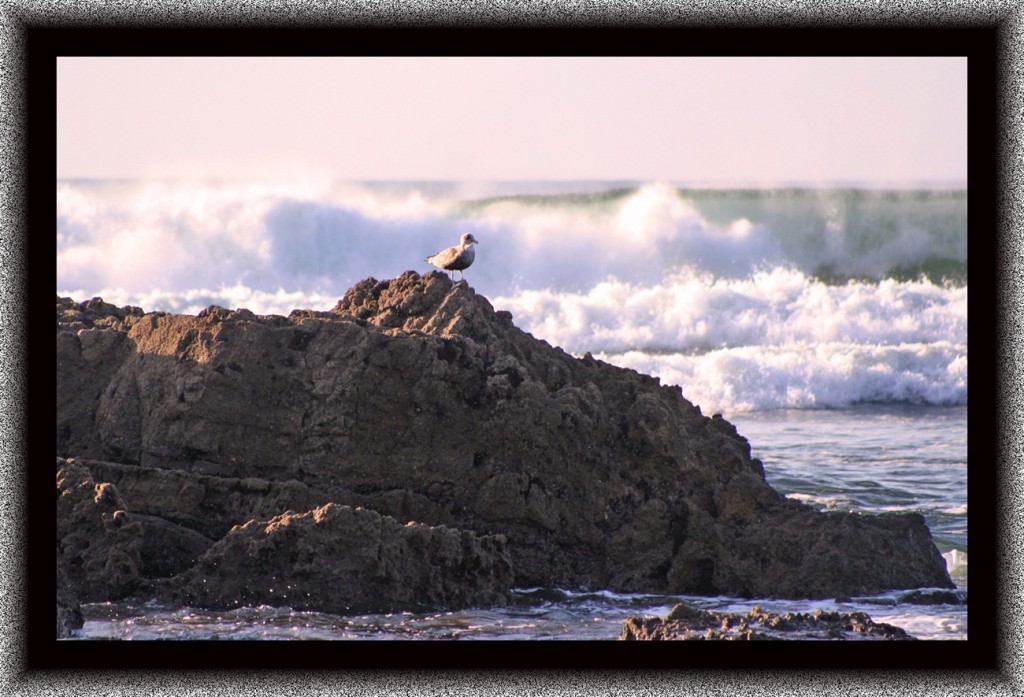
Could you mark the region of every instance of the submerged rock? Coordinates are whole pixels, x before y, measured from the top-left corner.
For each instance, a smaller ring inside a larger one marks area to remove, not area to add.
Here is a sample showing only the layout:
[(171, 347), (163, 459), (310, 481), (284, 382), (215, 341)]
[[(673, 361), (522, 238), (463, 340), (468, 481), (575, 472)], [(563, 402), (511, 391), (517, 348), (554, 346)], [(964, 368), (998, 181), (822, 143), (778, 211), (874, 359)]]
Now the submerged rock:
[(968, 596), (967, 589), (946, 590), (942, 589), (925, 589), (923, 590), (916, 590), (899, 594), (899, 601), (902, 603), (925, 605), (968, 605)]
[(786, 613), (781, 615), (768, 612), (756, 606), (746, 613), (722, 613), (703, 610), (686, 603), (682, 603), (675, 606), (664, 619), (631, 617), (625, 622), (619, 638), (625, 640), (836, 640), (858, 639), (909, 640), (915, 639), (900, 627), (873, 621), (863, 612), (842, 613), (817, 610), (812, 613)]
[(367, 509), (398, 521), (505, 537), (514, 585), (606, 589), (615, 591), (817, 598), (874, 594), (889, 589), (954, 588), (922, 517), (915, 514), (866, 515), (821, 513), (773, 491), (746, 440), (721, 416), (707, 418), (674, 387), (662, 386), (657, 379), (595, 360), (589, 354), (579, 359), (524, 332), (466, 284), (453, 284), (443, 273), (406, 273), (394, 280), (362, 280), (329, 312), (295, 311), (287, 318), (211, 307), (194, 317), (153, 312), (57, 298), (57, 456), (80, 458), (120, 492), (141, 530), (149, 515), (200, 535), (162, 568), (137, 551), (132, 574), (107, 579), (107, 597), (124, 591), (130, 580), (177, 575), (236, 525), (333, 504)]
[(898, 604), (937, 605), (968, 605), (968, 592), (966, 588), (958, 588), (954, 590), (942, 589), (919, 589), (890, 594), (882, 597), (837, 598), (837, 601), (843, 602), (854, 601), (858, 603), (894, 606)]

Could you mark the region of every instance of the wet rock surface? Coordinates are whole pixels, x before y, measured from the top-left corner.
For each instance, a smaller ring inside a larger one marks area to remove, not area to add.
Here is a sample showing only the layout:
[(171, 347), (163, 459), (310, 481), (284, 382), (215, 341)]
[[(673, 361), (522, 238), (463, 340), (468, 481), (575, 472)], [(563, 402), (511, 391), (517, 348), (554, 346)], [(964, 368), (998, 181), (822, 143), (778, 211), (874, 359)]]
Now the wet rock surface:
[[(444, 274), (408, 272), (393, 280), (362, 280), (329, 312), (298, 310), (286, 318), (212, 306), (195, 317), (152, 312), (57, 298), (57, 464), (75, 462), (64, 488), (84, 487), (76, 505), (58, 505), (58, 541), (65, 537), (71, 580), (84, 599), (112, 598), (185, 578), (201, 557), (249, 522), (263, 523), (286, 513), (308, 515), (330, 503), (436, 528), (504, 538), (513, 585), (605, 589), (619, 591), (805, 598), (868, 595), (889, 589), (954, 588), (922, 517), (913, 513), (872, 516), (820, 513), (769, 488), (747, 441), (724, 418), (704, 416), (675, 386), (586, 357), (576, 358), (527, 334), (466, 284), (453, 284)], [(117, 563), (82, 544), (84, 526), (117, 553)], [(493, 554), (492, 579), (503, 579), (501, 554)], [(295, 520), (310, 535), (319, 527)], [(459, 598), (438, 589), (433, 598)], [(111, 488), (99, 500), (95, 487)]]
[(619, 640), (809, 640), (914, 640), (904, 629), (887, 624), (874, 622), (863, 612), (842, 613), (817, 610), (812, 613), (796, 613), (774, 614), (755, 607), (745, 613), (723, 613), (705, 610), (681, 602), (663, 619), (630, 617), (624, 624)]

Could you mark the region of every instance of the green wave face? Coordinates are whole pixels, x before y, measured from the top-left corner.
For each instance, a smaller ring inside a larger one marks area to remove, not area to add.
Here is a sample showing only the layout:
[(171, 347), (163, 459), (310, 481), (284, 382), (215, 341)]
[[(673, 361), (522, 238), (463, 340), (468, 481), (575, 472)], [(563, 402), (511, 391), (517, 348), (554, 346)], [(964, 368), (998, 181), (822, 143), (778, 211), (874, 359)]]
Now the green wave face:
[[(924, 277), (934, 282), (965, 284), (967, 280), (967, 191), (962, 189), (934, 190), (892, 190), (788, 188), (780, 189), (699, 189), (675, 188), (675, 196), (690, 209), (700, 225), (727, 231), (741, 221), (770, 236), (777, 244), (784, 261), (825, 282), (841, 284), (853, 280), (912, 280)], [(523, 216), (556, 213), (583, 217), (599, 228), (641, 190), (641, 186), (620, 186), (601, 191), (550, 195), (534, 194), (499, 196), (460, 202), (452, 208), (453, 217), (474, 220), (507, 216), (512, 210)], [(670, 259), (674, 257), (670, 241), (660, 251)]]

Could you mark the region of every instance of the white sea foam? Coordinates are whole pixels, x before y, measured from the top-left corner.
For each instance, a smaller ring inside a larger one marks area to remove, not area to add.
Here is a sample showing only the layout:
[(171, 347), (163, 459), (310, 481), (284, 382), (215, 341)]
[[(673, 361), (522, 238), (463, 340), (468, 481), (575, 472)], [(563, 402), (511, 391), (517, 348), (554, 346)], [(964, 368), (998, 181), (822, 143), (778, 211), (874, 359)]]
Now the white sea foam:
[(471, 219), (496, 246), (496, 257), (516, 273), (510, 277), (496, 269), (494, 279), (502, 288), (565, 289), (588, 288), (611, 277), (646, 284), (683, 265), (717, 275), (741, 275), (760, 265), (786, 263), (785, 255), (772, 231), (741, 216), (723, 223), (710, 222), (691, 204), (665, 183), (648, 184), (623, 197), (594, 202), (587, 198), (584, 204), (570, 200), (555, 206), (524, 200), (500, 201), (486, 205)]
[(201, 288), (175, 292), (156, 289), (143, 292), (131, 292), (123, 288), (107, 288), (94, 292), (87, 292), (83, 289), (59, 290), (57, 295), (82, 301), (96, 296), (117, 306), (136, 306), (148, 311), (158, 308), (163, 311), (181, 314), (195, 314), (212, 305), (230, 309), (248, 309), (258, 314), (288, 315), (295, 309), (329, 310), (337, 304), (338, 296), (331, 294), (309, 293), (301, 291), (286, 291), (280, 288), (273, 292), (255, 290), (241, 284), (213, 289)]
[(952, 549), (942, 555), (946, 562), (947, 570), (952, 578), (966, 578), (968, 570), (968, 557), (967, 553), (957, 549)]
[(771, 408), (840, 407), (863, 401), (899, 401), (934, 404), (965, 404), (967, 391), (967, 288), (934, 284), (929, 280), (864, 282), (829, 285), (793, 269), (776, 267), (739, 279), (721, 278), (705, 272), (679, 271), (650, 286), (607, 280), (584, 292), (532, 290), (493, 299), (496, 307), (511, 311), (519, 327), (577, 354), (589, 351), (603, 360), (662, 378), (663, 383), (680, 385), (688, 398), (706, 409), (738, 411)]
[(620, 354), (594, 354), (608, 362), (659, 377), (664, 384), (680, 385), (686, 398), (708, 411), (746, 411), (758, 409), (844, 407), (859, 402), (902, 402), (944, 405), (967, 404), (967, 376), (961, 359), (967, 348), (943, 342), (931, 344), (904, 344), (893, 346), (842, 343), (790, 344), (779, 346), (747, 346), (716, 350), (697, 355), (675, 354), (653, 354), (634, 351)]
[(59, 288), (81, 288), (95, 296), (101, 289), (118, 289), (139, 298), (160, 287), (166, 296), (198, 289), (245, 286), (275, 296), (279, 288), (294, 293), (342, 292), (354, 281), (375, 273), (382, 277), (402, 272), (414, 258), (397, 239), (415, 237), (434, 227), (440, 235), (443, 202), (429, 202), (417, 191), (396, 194), (345, 184), (330, 187), (319, 181), (288, 183), (99, 182), (95, 183), (61, 182), (57, 188), (57, 260)]
[(889, 624), (902, 628), (912, 636), (921, 640), (964, 640), (967, 636), (967, 616), (966, 612), (939, 607), (920, 606), (898, 612), (887, 612), (877, 606), (868, 606), (863, 608), (875, 622)]
[(849, 283), (838, 286), (828, 285), (795, 270), (777, 267), (742, 279), (724, 279), (684, 269), (650, 286), (612, 280), (601, 282), (584, 292), (529, 290), (493, 299), (495, 306), (511, 311), (521, 325), (570, 351), (623, 352), (633, 350), (652, 352), (705, 350), (750, 345), (774, 345), (837, 342), (879, 345), (893, 345), (966, 339), (967, 287), (946, 288), (926, 280), (901, 282), (888, 279), (877, 283)]
[[(462, 232), (471, 232), (482, 241), (472, 283), (489, 297), (533, 290), (585, 292), (610, 279), (647, 288), (684, 269), (718, 278), (743, 279), (761, 269), (798, 269), (808, 278), (820, 267), (883, 278), (886, 269), (903, 264), (923, 264), (934, 257), (966, 262), (966, 235), (959, 221), (959, 201), (904, 202), (842, 194), (765, 197), (737, 191), (735, 198), (681, 193), (668, 184), (650, 183), (631, 191), (467, 201), (468, 185), (331, 183), (313, 179), (284, 182), (59, 182), (57, 186), (58, 285), (63, 288), (122, 288), (138, 293), (156, 286), (172, 291), (243, 284), (260, 291), (342, 292), (353, 282), (371, 275), (388, 278), (410, 268), (428, 270), (420, 262), (425, 254), (456, 241)], [(914, 216), (899, 211), (920, 209)]]
[(785, 497), (804, 503), (820, 510), (851, 510), (850, 502), (847, 498), (833, 496), (809, 494), (803, 493), (789, 493)]

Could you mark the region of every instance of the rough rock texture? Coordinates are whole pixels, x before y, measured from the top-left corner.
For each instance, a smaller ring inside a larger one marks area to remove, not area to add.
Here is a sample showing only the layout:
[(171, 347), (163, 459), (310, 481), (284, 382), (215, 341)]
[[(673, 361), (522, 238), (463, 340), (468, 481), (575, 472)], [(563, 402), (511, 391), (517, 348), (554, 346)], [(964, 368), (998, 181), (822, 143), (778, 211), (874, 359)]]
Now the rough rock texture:
[[(333, 497), (293, 480), (278, 482), (255, 478), (244, 479), (201, 474), (182, 470), (171, 470), (78, 458), (74, 461), (89, 469), (94, 478), (114, 485), (130, 511), (171, 522), (185, 529), (197, 532), (206, 538), (200, 554), (237, 524), (256, 519), (267, 519), (288, 511), (307, 511), (332, 501), (348, 504), (356, 503), (351, 497), (340, 494)], [(180, 561), (178, 570), (183, 570), (195, 562), (194, 558)]]
[(67, 576), (67, 563), (58, 544), (56, 566), (56, 638), (67, 638), (73, 636), (74, 630), (84, 627), (84, 620), (75, 588)]
[(788, 639), (792, 640), (821, 639), (841, 640), (852, 639), (909, 640), (915, 639), (899, 627), (873, 621), (863, 612), (842, 613), (817, 610), (812, 613), (786, 613), (782, 615), (767, 612), (756, 606), (744, 614), (707, 611), (681, 602), (664, 619), (631, 617), (624, 624), (619, 640), (770, 640)]
[[(58, 565), (58, 599), (81, 624), (75, 588), (86, 603), (141, 594), (208, 607), (230, 607), (242, 604), (279, 604), (301, 609), (361, 612), (458, 607), (502, 603), (513, 578), (504, 538), (426, 525), (404, 526), (375, 512), (327, 503), (327, 496), (297, 482), (228, 478), (91, 460), (58, 458)], [(309, 568), (301, 568), (296, 559), (307, 558)]]
[[(705, 416), (674, 387), (586, 356), (579, 360), (516, 328), (510, 318), (465, 284), (454, 285), (444, 274), (407, 272), (395, 280), (359, 282), (331, 312), (296, 311), (286, 318), (211, 307), (194, 317), (149, 312), (92, 301), (57, 300), (58, 406), (57, 455), (87, 460), (101, 481), (113, 484), (131, 503), (127, 510), (171, 523), (216, 541), (233, 526), (333, 503), (369, 509), (398, 520), (506, 536), (516, 586), (589, 587), (625, 591), (795, 597), (859, 596), (896, 588), (954, 587), (921, 516), (821, 514), (770, 489), (748, 443), (724, 418)], [(192, 562), (183, 557), (167, 563), (176, 570)]]
[(57, 539), (58, 557), (67, 567), (67, 578), (83, 603), (118, 599), (150, 588), (150, 580), (176, 575), (191, 567), (213, 541), (201, 533), (162, 517), (147, 514), (134, 507), (129, 508), (116, 485), (108, 481), (96, 481), (86, 461), (57, 457)]
[(414, 523), (405, 525), (375, 512), (331, 503), (303, 514), (287, 513), (268, 520), (252, 521), (233, 529), (208, 551), (186, 575), (175, 598), (187, 604), (215, 608), (263, 604), (341, 613), (358, 613), (492, 605), (506, 602), (513, 574), (503, 538)]
[(112, 484), (95, 482), (88, 470), (74, 461), (57, 458), (56, 486), (57, 490), (57, 546), (58, 568), (64, 567), (66, 578), (81, 602), (88, 602), (117, 599), (128, 595), (140, 585), (141, 548), (144, 535), (140, 522), (129, 522), (123, 502), (116, 488)]

